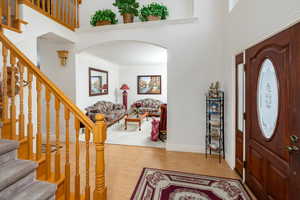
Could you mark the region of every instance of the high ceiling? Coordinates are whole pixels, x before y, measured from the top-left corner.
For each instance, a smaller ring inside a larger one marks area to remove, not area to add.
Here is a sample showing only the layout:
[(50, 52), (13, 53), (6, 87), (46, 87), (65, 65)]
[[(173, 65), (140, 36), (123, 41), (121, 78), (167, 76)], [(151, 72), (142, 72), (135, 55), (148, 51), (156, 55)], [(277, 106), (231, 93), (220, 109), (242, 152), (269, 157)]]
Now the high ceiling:
[(167, 50), (161, 47), (146, 43), (135, 41), (114, 41), (110, 42), (107, 42), (100, 45), (95, 46), (84, 51), (93, 55), (109, 61), (121, 65), (156, 65), (163, 64), (167, 62)]

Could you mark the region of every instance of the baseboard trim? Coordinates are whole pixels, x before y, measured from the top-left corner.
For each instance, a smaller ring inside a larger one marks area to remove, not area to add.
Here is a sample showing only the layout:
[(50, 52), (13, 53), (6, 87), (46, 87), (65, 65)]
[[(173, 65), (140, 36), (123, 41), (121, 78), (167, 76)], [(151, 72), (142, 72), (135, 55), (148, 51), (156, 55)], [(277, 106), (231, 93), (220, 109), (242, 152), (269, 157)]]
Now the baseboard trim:
[(168, 151), (183, 152), (200, 153), (205, 153), (205, 148), (200, 146), (201, 145), (192, 145), (176, 144), (171, 144), (167, 143), (166, 146), (166, 150)]

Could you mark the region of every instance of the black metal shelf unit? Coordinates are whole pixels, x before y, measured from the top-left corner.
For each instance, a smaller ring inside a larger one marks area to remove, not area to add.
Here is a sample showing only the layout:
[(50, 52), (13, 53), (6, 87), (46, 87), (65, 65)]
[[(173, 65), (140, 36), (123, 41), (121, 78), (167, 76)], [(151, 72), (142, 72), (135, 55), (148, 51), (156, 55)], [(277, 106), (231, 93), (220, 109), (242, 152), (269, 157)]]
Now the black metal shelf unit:
[(213, 153), (218, 155), (219, 157), (219, 161), (221, 164), (221, 158), (225, 159), (225, 153), (224, 132), (224, 93), (223, 91), (219, 91), (217, 96), (210, 96), (210, 94), (206, 94), (206, 159), (208, 155), (209, 152), (210, 156)]

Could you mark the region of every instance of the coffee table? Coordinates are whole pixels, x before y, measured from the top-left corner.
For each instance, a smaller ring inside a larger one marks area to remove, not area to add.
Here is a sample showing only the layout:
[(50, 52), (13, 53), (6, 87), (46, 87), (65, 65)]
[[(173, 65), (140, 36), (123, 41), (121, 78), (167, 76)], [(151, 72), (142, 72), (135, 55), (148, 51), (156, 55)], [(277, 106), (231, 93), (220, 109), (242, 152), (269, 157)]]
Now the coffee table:
[(139, 129), (140, 132), (141, 130), (141, 123), (142, 123), (144, 119), (148, 117), (148, 113), (146, 112), (147, 113), (139, 114), (134, 113), (126, 114), (125, 119), (125, 130), (127, 130), (127, 123), (129, 122), (138, 123)]

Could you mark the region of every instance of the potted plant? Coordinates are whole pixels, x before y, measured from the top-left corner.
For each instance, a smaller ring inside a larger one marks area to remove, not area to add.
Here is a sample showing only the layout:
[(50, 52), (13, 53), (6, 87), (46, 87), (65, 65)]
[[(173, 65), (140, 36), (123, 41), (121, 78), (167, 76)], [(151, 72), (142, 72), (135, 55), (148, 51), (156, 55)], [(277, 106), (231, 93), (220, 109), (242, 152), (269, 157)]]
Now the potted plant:
[(117, 7), (119, 10), (119, 11), (123, 17), (124, 24), (125, 23), (132, 23), (134, 19), (134, 16), (138, 16), (139, 11), (138, 13), (139, 3), (135, 1), (137, 0), (116, 0), (114, 4), (113, 2), (113, 6)]
[(165, 20), (169, 14), (167, 7), (161, 4), (153, 2), (153, 3), (150, 4), (146, 6), (142, 6), (144, 7), (140, 10), (140, 17), (141, 21), (152, 21), (161, 20)]
[(116, 24), (118, 21), (116, 17), (116, 15), (113, 11), (109, 9), (104, 9), (106, 10), (100, 10), (96, 11), (94, 15), (91, 16), (90, 24), (93, 26), (99, 26), (111, 24)]

